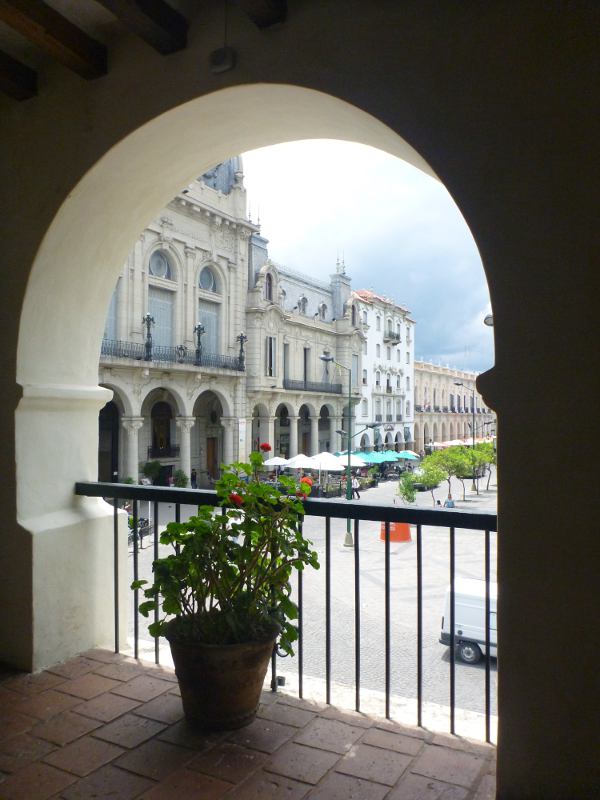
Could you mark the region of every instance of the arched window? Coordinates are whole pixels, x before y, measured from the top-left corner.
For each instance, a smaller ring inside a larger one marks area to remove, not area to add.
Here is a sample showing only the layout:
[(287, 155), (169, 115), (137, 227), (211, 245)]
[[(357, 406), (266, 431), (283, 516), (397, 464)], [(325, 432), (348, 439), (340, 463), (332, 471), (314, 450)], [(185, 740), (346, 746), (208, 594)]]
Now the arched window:
[(406, 411), (406, 415), (409, 416), (410, 416), (411, 410), (411, 406), (410, 402), (406, 402), (406, 407), (405, 405)]
[(363, 369), (362, 372), (362, 381), (363, 385), (367, 385), (368, 381), (368, 373), (367, 369)]
[(326, 321), (327, 311), (327, 306), (324, 302), (319, 305), (319, 316), (322, 321)]
[(376, 317), (376, 330), (379, 331), (381, 330), (381, 318), (378, 314)]
[(156, 250), (151, 254), (149, 262), (149, 272), (154, 277), (172, 280), (172, 272), (170, 259), (167, 253), (161, 250)]
[(380, 386), (380, 382), (381, 376), (380, 371), (376, 371), (375, 376), (375, 380), (376, 386)]
[(218, 285), (215, 273), (210, 267), (205, 267), (200, 271), (199, 282), (199, 288), (207, 292), (218, 293)]
[(362, 314), (362, 320), (364, 325), (368, 324), (368, 315), (366, 310), (364, 310)]
[(307, 306), (307, 298), (303, 295), (299, 298), (298, 303), (298, 309), (301, 314), (306, 314)]
[(273, 300), (273, 278), (271, 274), (267, 272), (265, 279), (265, 300), (272, 302)]
[(152, 433), (152, 448), (151, 453), (152, 457), (171, 456), (171, 430), (172, 410), (169, 404), (161, 401), (154, 404), (151, 411)]
[(354, 328), (357, 324), (357, 317), (356, 306), (352, 304), (351, 315), (351, 323)]

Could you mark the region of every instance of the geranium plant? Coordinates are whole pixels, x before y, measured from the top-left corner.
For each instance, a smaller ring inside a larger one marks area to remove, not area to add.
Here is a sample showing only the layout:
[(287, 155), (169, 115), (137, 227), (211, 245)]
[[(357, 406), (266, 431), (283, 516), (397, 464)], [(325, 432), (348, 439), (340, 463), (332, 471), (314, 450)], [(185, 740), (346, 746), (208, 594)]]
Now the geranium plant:
[[(280, 478), (283, 491), (258, 479), (263, 456), (253, 452), (250, 464), (236, 463), (226, 468), (216, 485), (222, 512), (210, 506), (199, 506), (197, 515), (182, 523), (170, 522), (160, 538), (161, 543), (173, 547), (173, 553), (154, 562), (154, 584), (143, 591), (147, 600), (140, 605), (140, 613), (147, 617), (160, 602), (165, 617), (149, 626), (150, 634), (184, 642), (198, 641), (208, 644), (229, 644), (266, 640), (280, 631), (279, 648), (293, 655), (292, 644), (298, 636), (293, 620), (297, 618), (297, 607), (291, 599), (291, 574), (294, 569), (301, 570), (306, 566), (319, 567), (318, 559), (311, 542), (302, 536), (303, 505), (296, 492), (305, 497), (311, 488), (305, 481), (301, 487), (291, 478)], [(132, 588), (142, 588), (147, 581), (133, 582)]]
[(267, 453), (271, 451), (271, 446), (268, 442), (264, 442), (260, 444), (260, 449), (263, 453)]

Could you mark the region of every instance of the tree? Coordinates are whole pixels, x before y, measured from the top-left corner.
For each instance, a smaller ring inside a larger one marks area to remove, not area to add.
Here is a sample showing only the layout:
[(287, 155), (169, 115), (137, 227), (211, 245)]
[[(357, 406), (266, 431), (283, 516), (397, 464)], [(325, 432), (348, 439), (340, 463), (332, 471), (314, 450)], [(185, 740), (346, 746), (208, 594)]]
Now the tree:
[(147, 461), (144, 465), (143, 470), (143, 474), (154, 482), (160, 473), (161, 465), (160, 461), (156, 460), (151, 461)]
[(179, 488), (186, 488), (188, 485), (188, 476), (183, 470), (179, 469), (175, 471), (174, 478), (174, 485)]
[(487, 472), (487, 479), (486, 490), (489, 490), (489, 486), (492, 472), (491, 465), (496, 463), (496, 452), (492, 442), (484, 442), (477, 445), (475, 449), (477, 458), (478, 465), (482, 467), (485, 472)]
[(421, 473), (416, 476), (416, 481), (424, 486), (425, 490), (430, 491), (434, 507), (436, 502), (434, 491), (443, 480), (447, 479), (447, 475), (444, 469), (438, 465), (435, 461), (430, 461), (431, 457), (423, 459), (421, 463)]
[(413, 473), (406, 473), (402, 475), (398, 484), (398, 494), (405, 503), (414, 503), (416, 496), (416, 491), (415, 487), (416, 477)]

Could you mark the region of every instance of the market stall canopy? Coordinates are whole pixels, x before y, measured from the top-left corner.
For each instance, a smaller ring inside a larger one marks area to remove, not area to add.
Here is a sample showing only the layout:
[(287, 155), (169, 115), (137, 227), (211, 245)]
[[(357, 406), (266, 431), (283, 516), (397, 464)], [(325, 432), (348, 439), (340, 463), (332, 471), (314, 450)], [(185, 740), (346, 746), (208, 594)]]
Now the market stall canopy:
[(391, 450), (387, 450), (382, 453), (382, 454), (385, 458), (385, 460), (390, 461), (397, 461), (399, 457), (398, 452)]
[(281, 457), (275, 456), (263, 462), (264, 466), (270, 467), (285, 466), (288, 464), (288, 460)]
[[(366, 460), (361, 456), (356, 455), (352, 454), (350, 458), (350, 464), (351, 468), (358, 468), (366, 466), (367, 464)], [(347, 467), (348, 459), (347, 453), (346, 455), (341, 455), (335, 459), (341, 464), (343, 469)]]
[(412, 451), (408, 450), (403, 450), (397, 453), (399, 459), (403, 459), (414, 460), (418, 459), (418, 455)]
[(299, 454), (286, 461), (286, 467), (293, 469), (313, 469), (317, 471), (318, 467), (313, 459), (303, 454)]
[(339, 459), (330, 452), (322, 452), (310, 459), (317, 465), (314, 467), (320, 471), (336, 472), (340, 472), (345, 468), (341, 463), (341, 459)]

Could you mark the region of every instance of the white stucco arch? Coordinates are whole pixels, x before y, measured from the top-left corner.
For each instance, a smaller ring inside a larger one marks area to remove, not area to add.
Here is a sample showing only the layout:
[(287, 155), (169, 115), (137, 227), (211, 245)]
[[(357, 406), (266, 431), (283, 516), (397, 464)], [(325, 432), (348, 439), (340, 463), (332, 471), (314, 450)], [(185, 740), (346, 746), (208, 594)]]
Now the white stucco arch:
[(157, 402), (167, 402), (172, 408), (174, 416), (183, 416), (188, 415), (187, 404), (184, 398), (177, 388), (169, 386), (156, 386), (151, 388), (141, 397), (140, 408), (141, 415), (149, 415), (151, 411), (151, 407)]

